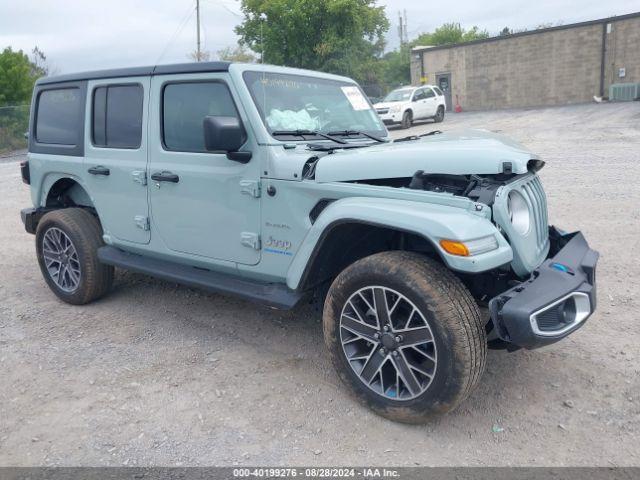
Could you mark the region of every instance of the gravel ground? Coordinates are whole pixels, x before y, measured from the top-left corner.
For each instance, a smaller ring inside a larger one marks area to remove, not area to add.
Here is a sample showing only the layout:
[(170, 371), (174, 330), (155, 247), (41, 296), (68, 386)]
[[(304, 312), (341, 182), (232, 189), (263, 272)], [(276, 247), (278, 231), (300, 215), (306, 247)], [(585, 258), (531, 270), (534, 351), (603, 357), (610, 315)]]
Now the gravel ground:
[[(487, 370), (479, 389), (456, 411), (425, 426), (407, 426), (382, 419), (354, 401), (336, 377), (324, 351), (319, 315), (307, 307), (284, 313), (256, 307), (231, 298), (201, 292), (134, 274), (119, 272), (113, 294), (90, 306), (76, 307), (59, 302), (44, 284), (36, 262), (32, 237), (23, 231), (18, 209), (29, 205), (28, 189), (21, 184), (15, 158), (0, 160), (0, 349), (0, 465), (357, 465), (580, 465), (640, 465), (640, 330), (638, 320), (640, 289), (640, 127), (640, 103), (609, 104), (448, 115), (443, 124), (414, 126), (413, 132), (476, 126), (509, 134), (543, 156), (548, 165), (540, 172), (549, 198), (550, 218), (565, 229), (582, 229), (593, 247), (602, 252), (598, 272), (599, 309), (582, 330), (556, 345), (535, 351), (490, 351)], [(395, 129), (394, 136), (407, 134)]]

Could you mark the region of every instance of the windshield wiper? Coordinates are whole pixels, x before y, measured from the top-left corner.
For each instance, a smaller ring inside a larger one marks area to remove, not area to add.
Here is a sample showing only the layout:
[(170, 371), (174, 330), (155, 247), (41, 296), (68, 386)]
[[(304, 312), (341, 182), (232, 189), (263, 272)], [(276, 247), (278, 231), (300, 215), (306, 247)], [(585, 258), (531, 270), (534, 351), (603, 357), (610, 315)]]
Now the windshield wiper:
[(410, 141), (413, 140), (417, 140), (423, 137), (434, 135), (443, 133), (439, 130), (434, 130), (418, 135), (412, 135), (404, 137), (397, 139), (394, 140), (394, 144), (396, 142)]
[(341, 131), (332, 131), (327, 133), (330, 135), (336, 135), (348, 137), (350, 136), (361, 135), (368, 138), (373, 140), (379, 143), (385, 143), (388, 141), (381, 138), (367, 133), (362, 131), (352, 130), (343, 130)]
[(283, 136), (285, 135), (301, 137), (304, 139), (305, 136), (318, 136), (329, 140), (339, 144), (347, 144), (348, 142), (331, 136), (330, 134), (326, 134), (318, 131), (307, 130), (303, 129), (298, 129), (296, 130), (283, 130), (275, 131), (270, 134), (273, 136)]

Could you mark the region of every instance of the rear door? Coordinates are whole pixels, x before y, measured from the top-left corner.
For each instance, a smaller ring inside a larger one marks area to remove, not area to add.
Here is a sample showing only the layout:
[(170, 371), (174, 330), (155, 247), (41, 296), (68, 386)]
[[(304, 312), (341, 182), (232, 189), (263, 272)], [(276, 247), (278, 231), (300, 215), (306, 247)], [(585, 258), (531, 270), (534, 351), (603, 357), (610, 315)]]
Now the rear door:
[(150, 82), (149, 76), (135, 78), (89, 81), (87, 91), (87, 107), (85, 137), (84, 177), (95, 207), (100, 217), (105, 234), (122, 241), (145, 244), (150, 240), (146, 181), (147, 151), (147, 137), (146, 130)]
[(445, 108), (446, 110), (446, 102), (444, 94), (438, 87), (434, 87), (433, 89), (436, 93), (437, 97), (437, 101), (438, 105), (443, 105)]
[(425, 110), (424, 117), (431, 117), (436, 115), (438, 104), (438, 99), (434, 91), (429, 87), (424, 87), (425, 95), (425, 100), (424, 104), (425, 106)]

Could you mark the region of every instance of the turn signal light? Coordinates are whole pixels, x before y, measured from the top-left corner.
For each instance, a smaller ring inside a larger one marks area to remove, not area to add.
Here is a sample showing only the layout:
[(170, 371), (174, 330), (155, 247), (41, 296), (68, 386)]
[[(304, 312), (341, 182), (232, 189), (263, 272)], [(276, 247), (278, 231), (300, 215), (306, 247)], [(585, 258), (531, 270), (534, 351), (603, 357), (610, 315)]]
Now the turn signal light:
[(440, 240), (440, 245), (444, 251), (452, 255), (461, 256), (473, 256), (488, 252), (497, 249), (499, 245), (495, 236), (491, 235), (488, 236), (474, 239), (463, 242), (444, 239)]
[(440, 240), (440, 246), (448, 253), (453, 255), (462, 256), (469, 256), (470, 254), (469, 250), (464, 243), (450, 240)]

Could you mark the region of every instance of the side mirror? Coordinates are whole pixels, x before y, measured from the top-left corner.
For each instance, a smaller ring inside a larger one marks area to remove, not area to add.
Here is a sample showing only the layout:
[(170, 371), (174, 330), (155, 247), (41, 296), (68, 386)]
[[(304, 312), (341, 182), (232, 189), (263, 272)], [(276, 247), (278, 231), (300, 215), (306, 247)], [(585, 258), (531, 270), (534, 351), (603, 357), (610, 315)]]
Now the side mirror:
[(249, 161), (251, 157), (251, 152), (239, 152), (240, 147), (246, 142), (246, 133), (244, 128), (237, 117), (227, 116), (206, 116), (203, 121), (204, 139), (205, 147), (207, 151), (211, 151), (226, 152), (229, 159), (245, 163)]

